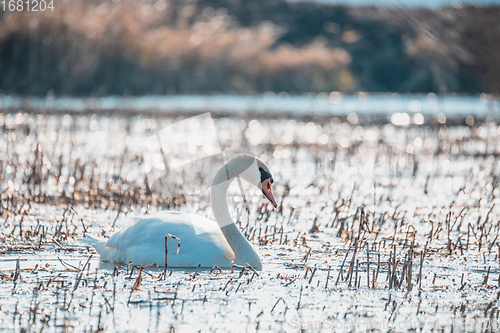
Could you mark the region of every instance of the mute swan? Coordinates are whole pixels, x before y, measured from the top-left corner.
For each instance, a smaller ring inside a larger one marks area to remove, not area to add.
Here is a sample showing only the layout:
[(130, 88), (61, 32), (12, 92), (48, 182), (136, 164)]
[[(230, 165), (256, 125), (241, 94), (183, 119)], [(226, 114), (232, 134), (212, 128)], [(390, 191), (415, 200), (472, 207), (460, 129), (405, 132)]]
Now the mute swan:
[(145, 265), (152, 264), (165, 265), (165, 235), (170, 234), (180, 238), (181, 246), (177, 254), (177, 242), (173, 241), (168, 242), (168, 267), (196, 267), (200, 264), (204, 267), (230, 267), (234, 264), (243, 265), (247, 263), (257, 270), (262, 268), (261, 260), (251, 245), (238, 229), (231, 217), (227, 203), (227, 191), (234, 178), (238, 177), (259, 188), (276, 209), (277, 205), (271, 189), (273, 179), (268, 167), (260, 159), (247, 155), (239, 155), (229, 160), (217, 173), (210, 190), (211, 208), (216, 221), (194, 214), (175, 211), (165, 211), (139, 218), (135, 222), (116, 233), (106, 240), (87, 236), (82, 241), (94, 247), (103, 261), (118, 262), (132, 262), (137, 265)]

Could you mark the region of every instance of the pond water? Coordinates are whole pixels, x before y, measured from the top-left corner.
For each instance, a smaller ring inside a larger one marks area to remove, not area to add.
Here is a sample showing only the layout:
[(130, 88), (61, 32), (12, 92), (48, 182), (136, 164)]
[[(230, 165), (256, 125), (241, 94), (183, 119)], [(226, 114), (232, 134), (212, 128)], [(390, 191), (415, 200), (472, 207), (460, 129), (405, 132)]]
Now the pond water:
[(318, 116), (346, 116), (351, 113), (355, 113), (361, 116), (389, 116), (398, 112), (405, 112), (411, 114), (421, 113), (425, 117), (436, 117), (441, 113), (451, 118), (471, 115), (482, 118), (490, 116), (498, 116), (500, 112), (500, 101), (486, 94), (479, 96), (439, 96), (434, 94), (422, 95), (402, 95), (396, 94), (374, 95), (362, 92), (355, 95), (344, 95), (338, 92), (305, 95), (289, 95), (285, 93), (272, 93), (251, 96), (237, 95), (214, 95), (210, 96), (196, 95), (123, 97), (80, 98), (70, 97), (48, 98), (34, 97), (30, 98), (0, 95), (0, 110), (11, 111), (21, 110), (37, 112), (44, 111), (81, 113), (88, 112), (107, 112), (112, 111), (142, 113), (154, 112), (160, 115), (167, 115), (181, 112), (185, 114), (198, 114), (202, 112), (237, 116), (278, 114), (291, 117)]
[[(32, 112), (2, 96), (2, 105), (15, 112), (0, 114), (0, 329), (6, 331), (186, 331), (383, 331), (498, 331), (500, 227), (499, 183), (500, 127), (494, 118), (477, 116), (496, 105), (478, 97), (465, 114), (475, 116), (476, 122), (455, 126), (447, 122), (454, 109), (447, 109), (445, 118), (426, 117), (422, 100), (418, 111), (412, 98), (401, 103), (402, 110), (388, 104), (385, 110), (425, 116), (425, 126), (409, 122), (400, 126), (390, 113), (385, 124), (363, 121), (363, 114), (310, 121), (297, 116), (257, 118), (245, 113), (205, 113), (193, 118), (176, 113), (169, 117), (138, 113), (133, 115), (107, 114), (99, 107), (89, 114)], [(241, 270), (168, 270), (164, 277), (162, 267), (141, 268), (100, 262), (95, 251), (77, 241), (86, 234), (107, 237), (130, 222), (131, 217), (171, 208), (211, 217), (208, 194), (212, 170), (236, 152), (249, 151), (268, 163), (275, 179), (274, 190), (279, 206), (273, 211), (258, 190), (234, 183), (227, 198), (234, 218), (263, 260), (263, 271)], [(150, 174), (164, 169), (167, 162), (171, 173), (161, 176), (161, 188), (150, 187)], [(161, 140), (168, 161), (162, 160), (151, 139)], [(250, 102), (242, 102), (241, 109), (254, 105)], [(363, 102), (357, 102), (356, 110), (363, 110)], [(188, 116), (202, 111), (193, 107)], [(36, 99), (31, 100), (33, 107), (40, 108)], [(81, 99), (81, 103), (105, 103)]]

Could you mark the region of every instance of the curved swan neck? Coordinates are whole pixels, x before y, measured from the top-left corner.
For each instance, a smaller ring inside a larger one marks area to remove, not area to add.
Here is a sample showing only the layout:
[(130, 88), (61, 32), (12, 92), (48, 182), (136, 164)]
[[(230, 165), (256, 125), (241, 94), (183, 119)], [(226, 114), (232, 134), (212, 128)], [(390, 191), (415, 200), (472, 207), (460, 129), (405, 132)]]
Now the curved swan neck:
[(215, 177), (210, 191), (211, 208), (216, 221), (221, 229), (228, 225), (234, 224), (228, 208), (227, 201), (227, 193), (228, 189), (234, 178), (230, 178), (227, 165), (226, 163), (218, 172)]
[(232, 219), (227, 203), (227, 192), (230, 185), (237, 175), (230, 175), (230, 169), (226, 163), (219, 171), (215, 177), (211, 188), (210, 195), (212, 211), (216, 221), (228, 243), (232, 249), (235, 255), (235, 264), (242, 265), (246, 263), (257, 269), (261, 268), (261, 263), (260, 258), (246, 238), (242, 234)]

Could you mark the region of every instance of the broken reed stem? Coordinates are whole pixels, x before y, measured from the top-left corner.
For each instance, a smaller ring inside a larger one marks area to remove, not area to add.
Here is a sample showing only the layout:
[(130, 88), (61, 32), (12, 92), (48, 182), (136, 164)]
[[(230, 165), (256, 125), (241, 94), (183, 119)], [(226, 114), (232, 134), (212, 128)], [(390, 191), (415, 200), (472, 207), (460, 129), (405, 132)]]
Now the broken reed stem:
[(428, 242), (426, 242), (425, 246), (424, 244), (424, 249), (422, 253), (421, 254), (421, 259), (420, 263), (418, 279), (419, 287), (419, 295), (421, 294), (421, 290), (422, 274), (422, 269), (425, 255)]
[(369, 246), (368, 242), (366, 242), (367, 260), (367, 286), (369, 290), (370, 288), (370, 265), (369, 250)]
[(486, 276), (484, 278), (483, 284), (484, 286), (488, 286), (488, 281), (490, 273), (491, 266), (489, 266), (487, 272)]
[(340, 268), (339, 271), (339, 273), (335, 284), (337, 285), (339, 281), (340, 277), (342, 273), (342, 270), (343, 268), (348, 255), (351, 247), (349, 247), (344, 258)]
[[(237, 279), (241, 278), (243, 275), (246, 269), (246, 266), (238, 266), (236, 267), (241, 268), (240, 274), (239, 275)], [(237, 265), (233, 265), (233, 269), (235, 266)]]
[(303, 287), (301, 286), (299, 297), (299, 299), (297, 305), (297, 310), (299, 310), (301, 306), (301, 302)]
[[(114, 229), (116, 222), (118, 219), (122, 210), (123, 205), (125, 196), (126, 196), (126, 192), (125, 191), (121, 197), (121, 199), (119, 205), (117, 214), (110, 229), (110, 230), (114, 230)], [(83, 219), (82, 222), (83, 224)]]
[(90, 261), (92, 257), (92, 255), (90, 255), (87, 261), (80, 272), (80, 273), (75, 283), (75, 285), (73, 291), (77, 291), (76, 290), (78, 287), (80, 280), (81, 280), (85, 270), (85, 267), (86, 269), (87, 265), (90, 265)]
[(286, 304), (283, 298), (281, 296), (274, 305), (270, 312), (272, 315), (274, 311), (274, 310), (280, 301), (282, 301), (285, 305), (286, 307)]
[(378, 254), (378, 258), (377, 269), (375, 273), (374, 271), (374, 276), (372, 280), (372, 288), (375, 289), (376, 287), (376, 282), (378, 278), (381, 262), (381, 257), (379, 252)]
[(328, 284), (330, 276), (330, 273), (331, 267), (329, 264), (328, 269), (328, 271), (325, 285), (325, 289), (329, 288), (328, 287)]
[(308, 267), (306, 267), (306, 270), (304, 275), (304, 279), (306, 279), (310, 270), (312, 273), (312, 268)]
[(215, 270), (218, 270), (220, 274), (221, 272), (222, 274), (222, 270), (219, 266), (215, 265), (216, 266), (213, 266), (209, 272), (209, 274), (213, 274), (211, 273)]
[[(359, 286), (358, 278), (358, 274), (359, 260), (356, 260), (355, 269), (355, 276), (354, 287), (357, 289)], [(352, 278), (352, 275), (351, 276)]]
[[(388, 265), (388, 279), (389, 284), (388, 288), (391, 289), (393, 288), (394, 276), (395, 258), (395, 252), (394, 255), (392, 251), (391, 251), (389, 260)], [(394, 253), (395, 251), (395, 245), (394, 247)]]
[(231, 273), (234, 273), (234, 268), (237, 268), (244, 269), (244, 266), (235, 264), (234, 263), (231, 267)]
[(310, 247), (308, 251), (301, 261), (304, 261), (302, 262), (307, 263), (307, 261), (309, 257), (311, 252), (311, 248)]
[(313, 278), (317, 269), (315, 266), (314, 270), (312, 270), (311, 276), (308, 283), (311, 284)]
[(166, 234), (165, 237), (165, 265), (163, 274), (163, 278), (165, 279), (168, 265), (168, 239), (169, 237), (175, 240), (177, 240), (178, 243), (177, 250), (176, 254), (178, 254), (180, 249), (181, 240), (177, 237), (170, 234)]
[(201, 264), (198, 264), (197, 268), (192, 278), (193, 281), (196, 277), (198, 273), (200, 268), (201, 268)]
[(225, 291), (229, 284), (232, 283), (232, 279), (230, 278), (227, 282), (223, 289), (221, 290), (224, 291)]
[[(353, 272), (355, 267), (354, 267), (356, 259), (357, 250), (358, 246), (358, 241), (356, 238), (354, 245), (354, 249), (353, 256), (351, 260), (350, 266), (348, 271), (347, 276), (349, 279), (349, 287), (351, 286), (352, 276)], [(355, 286), (357, 282), (355, 279)], [(357, 279), (357, 276), (356, 277)]]
[(20, 270), (20, 262), (19, 257), (16, 261), (15, 276), (14, 274), (13, 281), (16, 282), (17, 280), (18, 278), (19, 280), (21, 275)]
[(411, 291), (413, 286), (412, 284), (412, 280), (413, 256), (413, 241), (412, 244), (411, 243), (410, 248), (408, 256), (408, 260), (407, 265), (408, 265), (407, 270), (407, 283), (408, 291)]
[(140, 287), (142, 282), (142, 276), (143, 266), (140, 266), (139, 269), (137, 278), (133, 286), (132, 287), (131, 292), (133, 292), (139, 290)]

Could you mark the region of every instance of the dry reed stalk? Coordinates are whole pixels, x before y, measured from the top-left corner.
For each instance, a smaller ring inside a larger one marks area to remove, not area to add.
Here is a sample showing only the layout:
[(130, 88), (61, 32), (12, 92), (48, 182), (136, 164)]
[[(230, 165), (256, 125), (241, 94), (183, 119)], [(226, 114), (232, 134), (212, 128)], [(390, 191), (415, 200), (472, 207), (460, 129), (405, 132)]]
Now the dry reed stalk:
[(20, 262), (19, 257), (16, 261), (16, 265), (15, 272), (13, 279), (14, 282), (16, 282), (19, 278), (22, 282), (21, 277)]
[(201, 268), (201, 264), (198, 264), (197, 268), (191, 280), (194, 280), (196, 277), (198, 273), (200, 268)]
[[(356, 257), (358, 246), (358, 239), (356, 238), (354, 242), (354, 250), (350, 265), (348, 270), (346, 280), (348, 277), (349, 281), (349, 288), (351, 285), (352, 277), (354, 272)], [(356, 279), (355, 281), (355, 285), (357, 283)], [(357, 276), (356, 277), (357, 279)]]
[(90, 267), (90, 260), (92, 259), (92, 255), (90, 255), (85, 264), (81, 270), (79, 275), (78, 276), (74, 286), (73, 293), (77, 289), (84, 273), (85, 269), (87, 266), (88, 264)]
[(178, 243), (177, 250), (176, 254), (178, 254), (180, 249), (181, 240), (177, 237), (170, 234), (166, 234), (165, 237), (165, 265), (163, 275), (164, 279), (166, 278), (166, 274), (168, 265), (168, 239), (169, 237), (175, 240), (177, 240)]
[(336, 286), (339, 282), (342, 272), (345, 262), (349, 253), (351, 247), (349, 247), (344, 258), (340, 268), (339, 271), (338, 278), (337, 276), (336, 283), (335, 282)]
[[(312, 249), (310, 247), (308, 251), (306, 254), (301, 260), (302, 262), (307, 263), (307, 261), (310, 255)], [(304, 238), (305, 240), (305, 237)]]
[(328, 269), (328, 271), (325, 285), (325, 289), (329, 288), (328, 287), (328, 284), (330, 276), (330, 273), (331, 267), (329, 264)]
[(486, 274), (484, 278), (483, 284), (482, 285), (487, 287), (488, 285), (488, 281), (490, 273), (491, 266), (489, 266)]
[(313, 278), (317, 269), (315, 266), (313, 271), (312, 269), (312, 271), (311, 276), (308, 283), (311, 284)]
[(367, 260), (367, 288), (370, 289), (370, 261), (369, 246), (368, 242), (366, 242)]
[(274, 310), (280, 301), (283, 301), (281, 302), (285, 305), (286, 309), (287, 307), (286, 303), (282, 297), (280, 297), (276, 302), (272, 308), (270, 312), (272, 315), (274, 311)]
[(141, 285), (142, 281), (142, 276), (143, 266), (140, 266), (139, 269), (137, 278), (133, 286), (132, 287), (131, 292), (133, 292), (138, 291)]
[(218, 270), (220, 274), (221, 272), (222, 274), (222, 270), (219, 266), (215, 265), (214, 268), (213, 266), (209, 272), (209, 274), (213, 274), (211, 273), (215, 270)]

